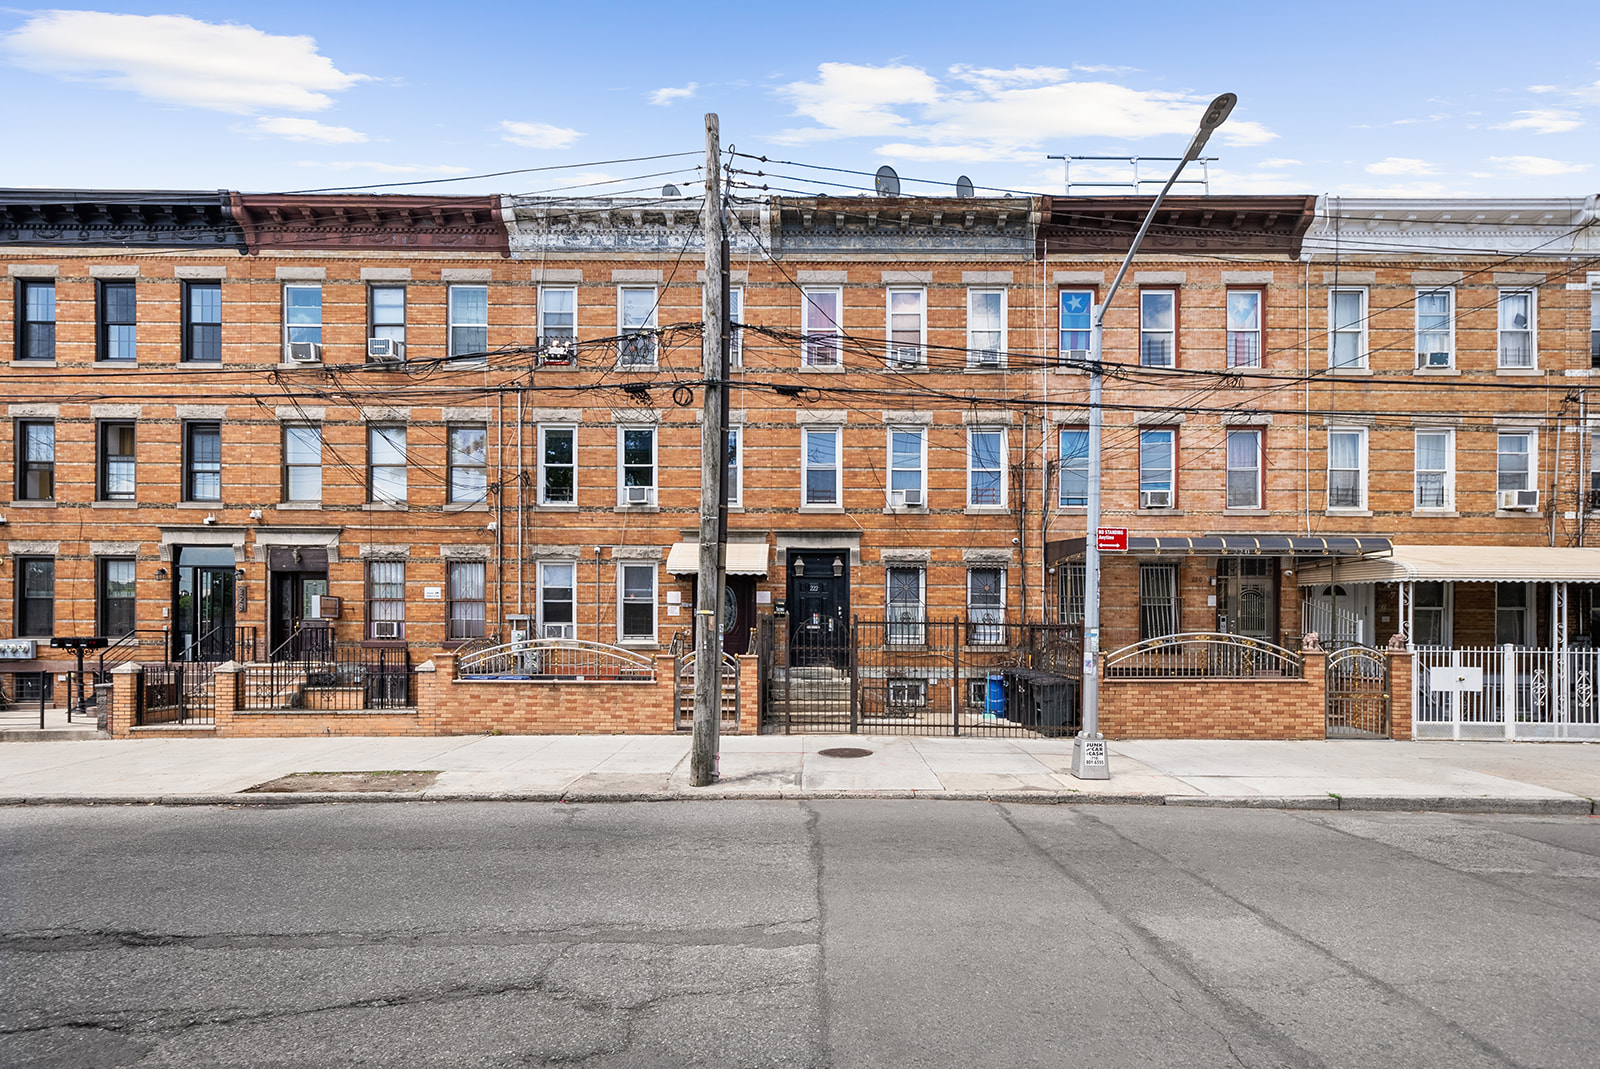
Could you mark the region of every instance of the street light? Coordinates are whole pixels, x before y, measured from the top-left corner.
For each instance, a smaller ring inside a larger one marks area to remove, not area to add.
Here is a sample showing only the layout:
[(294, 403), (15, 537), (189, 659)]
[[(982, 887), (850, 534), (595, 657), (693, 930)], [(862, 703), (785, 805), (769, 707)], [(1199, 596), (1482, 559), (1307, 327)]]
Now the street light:
[(1094, 313), (1091, 326), (1089, 414), (1089, 470), (1085, 554), (1085, 596), (1084, 611), (1082, 728), (1074, 743), (1071, 773), (1079, 779), (1109, 779), (1109, 767), (1105, 745), (1098, 731), (1100, 593), (1100, 555), (1097, 538), (1101, 520), (1102, 445), (1103, 428), (1101, 359), (1103, 318), (1164, 199), (1178, 179), (1185, 165), (1198, 158), (1213, 131), (1227, 119), (1237, 101), (1236, 95), (1227, 92), (1215, 98), (1206, 108), (1194, 137), (1161, 192), (1155, 197), (1105, 296)]

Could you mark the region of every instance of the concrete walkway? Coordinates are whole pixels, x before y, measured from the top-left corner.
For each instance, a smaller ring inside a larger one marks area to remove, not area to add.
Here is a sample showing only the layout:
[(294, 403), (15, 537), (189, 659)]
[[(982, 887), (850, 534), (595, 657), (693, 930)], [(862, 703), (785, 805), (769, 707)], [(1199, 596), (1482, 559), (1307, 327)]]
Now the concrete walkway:
[[(868, 796), (1295, 808), (1446, 809), (1504, 812), (1594, 813), (1600, 793), (1600, 745), (1352, 741), (1268, 742), (1155, 741), (1110, 743), (1112, 779), (1082, 782), (1069, 775), (1071, 740), (858, 736), (765, 736), (724, 738), (719, 783), (698, 789), (688, 785), (688, 738), (680, 736), (470, 736), (435, 738), (155, 739), (132, 741), (60, 741), (0, 745), (0, 804), (271, 804), (366, 800), (482, 800), (587, 801)], [(438, 771), (433, 784), (415, 792), (238, 794), (246, 789), (296, 772)], [(838, 746), (871, 750), (866, 757), (834, 757), (821, 752)]]

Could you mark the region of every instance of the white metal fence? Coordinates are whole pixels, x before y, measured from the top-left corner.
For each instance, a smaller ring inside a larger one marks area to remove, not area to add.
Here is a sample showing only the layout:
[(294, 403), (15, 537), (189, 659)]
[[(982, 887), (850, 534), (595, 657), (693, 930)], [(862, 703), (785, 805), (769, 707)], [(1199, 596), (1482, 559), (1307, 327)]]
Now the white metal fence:
[(1356, 613), (1316, 599), (1308, 599), (1302, 602), (1302, 633), (1316, 632), (1323, 641), (1350, 641), (1358, 643), (1366, 642), (1364, 620)]
[(1426, 739), (1484, 740), (1501, 739), (1600, 739), (1600, 649), (1535, 649), (1506, 646), (1467, 648), (1417, 647), (1414, 659), (1412, 717), (1414, 738)]

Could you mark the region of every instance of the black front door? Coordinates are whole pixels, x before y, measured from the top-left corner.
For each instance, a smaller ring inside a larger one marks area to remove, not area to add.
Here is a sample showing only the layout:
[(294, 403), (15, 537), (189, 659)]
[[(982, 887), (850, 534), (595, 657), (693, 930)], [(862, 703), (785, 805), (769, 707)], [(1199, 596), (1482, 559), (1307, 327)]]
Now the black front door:
[(235, 561), (233, 549), (224, 547), (181, 547), (178, 552), (176, 569), (174, 655), (176, 659), (188, 661), (220, 662), (234, 657), (234, 612)]
[(300, 638), (303, 622), (311, 617), (311, 600), (313, 596), (328, 594), (327, 551), (322, 549), (289, 550), (274, 547), (269, 552), (271, 609), (269, 643), (272, 658), (276, 660), (299, 660), (307, 656)]
[(790, 663), (794, 666), (827, 666), (844, 669), (848, 664), (849, 604), (848, 549), (832, 550), (790, 550), (788, 561), (788, 603), (790, 615)]

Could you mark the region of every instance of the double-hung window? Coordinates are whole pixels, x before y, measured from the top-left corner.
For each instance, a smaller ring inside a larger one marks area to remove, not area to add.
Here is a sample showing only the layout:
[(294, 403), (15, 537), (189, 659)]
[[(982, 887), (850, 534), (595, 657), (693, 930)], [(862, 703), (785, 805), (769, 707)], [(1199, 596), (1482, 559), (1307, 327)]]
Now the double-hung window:
[(657, 503), (656, 426), (625, 426), (619, 429), (619, 503), (623, 505), (653, 505)]
[(53, 636), (53, 612), (55, 597), (55, 559), (42, 557), (21, 557), (16, 560), (17, 587), (16, 636)]
[(406, 287), (402, 285), (372, 285), (369, 289), (369, 338), (402, 346), (406, 339)]
[(185, 438), (184, 499), (190, 501), (218, 501), (222, 500), (221, 483), (221, 436), (220, 423), (200, 422), (185, 424)]
[(730, 287), (728, 306), (726, 312), (730, 328), (730, 341), (729, 364), (730, 368), (742, 367), (742, 349), (744, 313), (744, 292), (742, 287)]
[(1525, 289), (1500, 291), (1498, 297), (1498, 339), (1499, 367), (1508, 369), (1531, 368), (1535, 367), (1534, 320), (1534, 291)]
[(367, 565), (367, 639), (372, 640), (401, 640), (405, 638), (405, 560), (370, 560)]
[(1063, 427), (1059, 429), (1058, 507), (1086, 507), (1088, 502), (1089, 466), (1089, 431), (1082, 427)]
[(567, 286), (541, 286), (539, 293), (538, 316), (538, 344), (541, 363), (547, 365), (576, 364), (576, 288)]
[(1082, 366), (1090, 359), (1091, 347), (1092, 320), (1095, 293), (1090, 290), (1061, 290), (1059, 294), (1059, 361), (1064, 366)]
[(464, 640), (484, 637), (486, 614), (486, 563), (480, 560), (466, 561), (449, 561), (447, 573), (448, 619), (447, 639), (452, 640)]
[(487, 429), (482, 423), (448, 427), (448, 503), (472, 503), (485, 502), (487, 495)]
[(1006, 344), (1006, 291), (1002, 289), (973, 289), (967, 291), (967, 367), (1001, 367), (1005, 362)]
[(1414, 492), (1414, 510), (1448, 510), (1453, 508), (1452, 458), (1453, 432), (1447, 429), (1430, 429), (1415, 431), (1414, 460), (1415, 483)]
[(1141, 430), (1139, 437), (1139, 509), (1175, 508), (1175, 431), (1169, 429)]
[(1142, 563), (1139, 567), (1140, 640), (1180, 633), (1179, 568), (1176, 564)]
[(1143, 366), (1158, 367), (1174, 367), (1176, 359), (1177, 291), (1168, 289), (1140, 290), (1140, 361)]
[(727, 459), (726, 472), (727, 478), (724, 488), (726, 505), (737, 507), (742, 506), (742, 455), (743, 427), (733, 426), (726, 429), (726, 439)]
[(1262, 431), (1258, 429), (1234, 429), (1226, 431), (1226, 507), (1232, 509), (1259, 509), (1263, 507), (1262, 482)]
[(891, 644), (921, 644), (925, 642), (925, 594), (926, 578), (925, 569), (919, 565), (892, 565), (886, 568), (887, 582), (888, 638)]
[(926, 431), (920, 426), (891, 426), (888, 431), (889, 465), (889, 507), (925, 507), (927, 503), (926, 494)]
[(922, 364), (926, 337), (926, 291), (919, 289), (889, 289), (886, 294), (887, 310), (888, 365), (892, 368), (914, 367)]
[(1533, 434), (1529, 431), (1499, 433), (1497, 449), (1497, 496), (1500, 507), (1510, 505), (1514, 507), (1536, 494)]
[(1005, 643), (1005, 569), (998, 567), (973, 567), (968, 570), (968, 590), (967, 605), (969, 621), (968, 640), (971, 645)]
[(15, 359), (24, 360), (55, 361), (56, 356), (56, 287), (54, 281), (23, 280), (17, 283), (15, 345)]
[(538, 625), (538, 638), (576, 638), (575, 604), (576, 582), (576, 564), (571, 561), (544, 561), (539, 564)]
[(835, 427), (807, 427), (803, 431), (802, 467), (804, 493), (803, 505), (840, 505), (839, 483), (840, 479), (840, 429)]
[(656, 568), (654, 564), (626, 563), (620, 565), (619, 602), (619, 642), (653, 642), (656, 638)]
[(101, 558), (96, 561), (97, 599), (97, 634), (110, 638), (122, 637), (134, 630), (136, 597), (135, 580), (135, 561), (130, 558)]
[(972, 506), (998, 506), (1005, 504), (1004, 481), (1005, 447), (1005, 430), (997, 428), (970, 428), (968, 435), (968, 486), (967, 505)]
[(1329, 367), (1334, 368), (1365, 368), (1367, 363), (1366, 319), (1367, 291), (1363, 289), (1335, 289), (1330, 291)]
[(368, 472), (369, 502), (404, 503), (407, 495), (407, 430), (405, 426), (369, 426), (368, 431)]
[(485, 359), (488, 346), (488, 287), (480, 285), (450, 285), (448, 292), (448, 357), (454, 359), (472, 358)]
[(183, 288), (183, 346), (181, 359), (186, 362), (221, 362), (222, 317), (221, 284), (217, 282), (186, 282)]
[(1495, 615), (1495, 645), (1531, 645), (1531, 640), (1529, 583), (1519, 582), (1498, 582), (1496, 586)]
[(54, 421), (22, 421), (17, 424), (16, 496), (19, 500), (48, 501), (54, 500), (54, 475), (56, 448)]
[(1364, 509), (1366, 505), (1366, 471), (1367, 453), (1366, 430), (1358, 428), (1335, 429), (1328, 430), (1327, 505), (1328, 509)]
[(103, 361), (132, 361), (136, 359), (136, 284), (128, 281), (99, 281), (97, 295), (98, 314), (96, 344), (96, 358)]
[(1600, 430), (1590, 434), (1589, 484), (1585, 507), (1590, 511), (1600, 511)]
[(544, 505), (575, 505), (575, 446), (576, 428), (572, 426), (541, 426), (540, 430), (539, 463), (539, 504)]
[(807, 367), (838, 367), (841, 362), (840, 349), (842, 290), (837, 288), (804, 288), (803, 293), (803, 365)]
[(305, 345), (322, 345), (322, 290), (320, 285), (314, 284), (285, 285), (283, 292), (284, 341), (288, 346)]
[(1263, 350), (1262, 337), (1262, 291), (1250, 289), (1228, 290), (1226, 297), (1226, 366), (1231, 367), (1261, 367)]
[(1439, 289), (1419, 290), (1416, 295), (1416, 335), (1417, 367), (1422, 368), (1450, 368), (1454, 363), (1454, 290), (1449, 288)]
[(99, 453), (97, 499), (104, 501), (133, 501), (136, 494), (136, 432), (134, 422), (107, 422), (99, 424)]
[(618, 332), (620, 336), (618, 362), (620, 367), (654, 367), (657, 362), (657, 337), (655, 332), (657, 324), (658, 292), (654, 287), (620, 287), (618, 298)]
[(320, 502), (322, 495), (322, 434), (319, 425), (291, 425), (283, 428), (283, 464), (282, 489), (284, 502)]
[(1590, 300), (1589, 329), (1591, 368), (1600, 368), (1600, 273), (1591, 272), (1588, 277), (1591, 294)]

